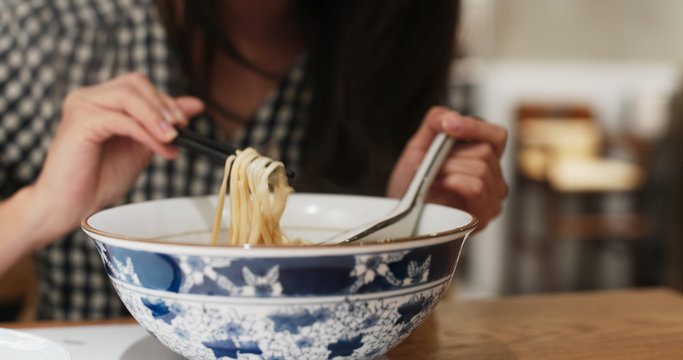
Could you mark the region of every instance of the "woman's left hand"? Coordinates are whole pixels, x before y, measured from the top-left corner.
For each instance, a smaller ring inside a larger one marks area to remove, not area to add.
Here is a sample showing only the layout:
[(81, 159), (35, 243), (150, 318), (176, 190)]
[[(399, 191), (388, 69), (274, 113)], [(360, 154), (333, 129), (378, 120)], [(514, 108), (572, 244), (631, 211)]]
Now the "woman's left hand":
[(500, 162), (507, 139), (507, 132), (503, 127), (471, 117), (461, 115), (444, 107), (433, 107), (426, 115), (419, 129), (408, 142), (391, 175), (387, 189), (387, 196), (397, 198), (403, 195), (432, 141), (438, 132), (443, 131), (455, 138), (465, 140), (456, 142), (435, 179), (426, 198), (427, 202), (437, 203), (461, 209), (475, 215), (479, 220), (478, 230), (482, 229), (502, 211), (502, 203), (508, 192), (508, 187), (503, 177)]

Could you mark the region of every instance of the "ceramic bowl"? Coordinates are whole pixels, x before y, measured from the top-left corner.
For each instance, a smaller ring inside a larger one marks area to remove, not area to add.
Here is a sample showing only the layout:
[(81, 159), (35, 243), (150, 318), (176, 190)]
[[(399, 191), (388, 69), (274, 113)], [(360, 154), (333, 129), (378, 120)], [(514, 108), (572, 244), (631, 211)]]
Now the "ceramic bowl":
[[(210, 246), (208, 242), (216, 201), (216, 196), (167, 199), (129, 204), (104, 210), (85, 219), (82, 224), (83, 230), (94, 240), (110, 278), (124, 304), (141, 325), (166, 346), (188, 359), (373, 359), (381, 356), (408, 336), (429, 314), (449, 286), (465, 240), (478, 223), (474, 217), (460, 210), (431, 204), (426, 205), (419, 221), (417, 236), (406, 237), (396, 233), (396, 239), (377, 244), (329, 245), (284, 247), (262, 246)], [(386, 198), (295, 193), (290, 196), (280, 224), (289, 237), (299, 237), (313, 242), (325, 239), (340, 231), (368, 222), (392, 209), (397, 201)], [(226, 208), (224, 218), (226, 228), (230, 210)]]

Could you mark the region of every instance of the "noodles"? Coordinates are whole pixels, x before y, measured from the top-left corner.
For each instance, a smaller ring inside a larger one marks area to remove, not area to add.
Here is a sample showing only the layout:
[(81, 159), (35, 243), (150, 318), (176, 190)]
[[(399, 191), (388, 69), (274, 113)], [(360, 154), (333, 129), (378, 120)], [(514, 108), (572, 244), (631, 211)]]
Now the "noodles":
[(283, 164), (262, 156), (252, 148), (247, 148), (226, 159), (224, 178), (221, 184), (211, 237), (211, 244), (217, 244), (219, 229), (228, 185), (230, 190), (230, 223), (228, 237), (228, 245), (260, 244), (273, 245), (286, 245), (302, 243), (299, 239), (291, 240), (282, 233), (279, 222), (285, 207), (287, 197), (293, 190), (288, 184)]
[(211, 244), (216, 244), (218, 239), (223, 208), (226, 195), (227, 183), (231, 166), (235, 159), (235, 155), (232, 155), (227, 158), (224, 168), (224, 173), (221, 184), (214, 217), (214, 221), (212, 229)]

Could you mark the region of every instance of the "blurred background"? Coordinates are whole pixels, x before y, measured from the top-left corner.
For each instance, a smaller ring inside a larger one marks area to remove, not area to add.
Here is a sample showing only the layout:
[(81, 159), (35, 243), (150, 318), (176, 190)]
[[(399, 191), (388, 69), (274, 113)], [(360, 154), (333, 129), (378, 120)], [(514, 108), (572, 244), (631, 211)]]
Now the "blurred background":
[(459, 294), (468, 298), (523, 294), (655, 286), (683, 287), (682, 175), (683, 165), (683, 115), (679, 105), (683, 49), (678, 34), (683, 34), (683, 1), (673, 0), (464, 0), (461, 57), (453, 66), (453, 107), (505, 126), (510, 135), (502, 166), (511, 189), (503, 215), (469, 242), (460, 277)]
[[(460, 58), (453, 64), (452, 107), (505, 126), (509, 131), (508, 146), (502, 164), (511, 190), (502, 216), (471, 238), (458, 273), (460, 282), (455, 288), (462, 298), (480, 298), (524, 294), (660, 286), (683, 289), (683, 119), (681, 87), (683, 64), (683, 46), (678, 36), (683, 33), (683, 0), (464, 0)], [(30, 319), (34, 314), (35, 284), (24, 276), (32, 270), (29, 258), (0, 279), (0, 321)]]

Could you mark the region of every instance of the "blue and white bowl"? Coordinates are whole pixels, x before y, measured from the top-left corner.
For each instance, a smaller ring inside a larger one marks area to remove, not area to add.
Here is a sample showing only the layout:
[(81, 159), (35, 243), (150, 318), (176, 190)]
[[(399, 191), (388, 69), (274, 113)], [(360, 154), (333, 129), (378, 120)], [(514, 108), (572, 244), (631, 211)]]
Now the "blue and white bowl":
[[(283, 247), (263, 246), (208, 246), (216, 203), (216, 196), (167, 199), (130, 204), (104, 210), (83, 220), (82, 229), (94, 240), (109, 275), (121, 299), (138, 322), (166, 346), (188, 359), (373, 359), (381, 356), (408, 336), (429, 314), (449, 286), (465, 240), (478, 223), (474, 217), (460, 210), (431, 204), (425, 206), (417, 230), (418, 235), (408, 238), (397, 233), (397, 239), (379, 244), (366, 244)], [(299, 237), (313, 242), (325, 239), (338, 232), (372, 220), (392, 209), (397, 200), (373, 197), (305, 194), (291, 194), (281, 221), (283, 231), (290, 237)], [(223, 219), (226, 228), (230, 210), (226, 208)]]

